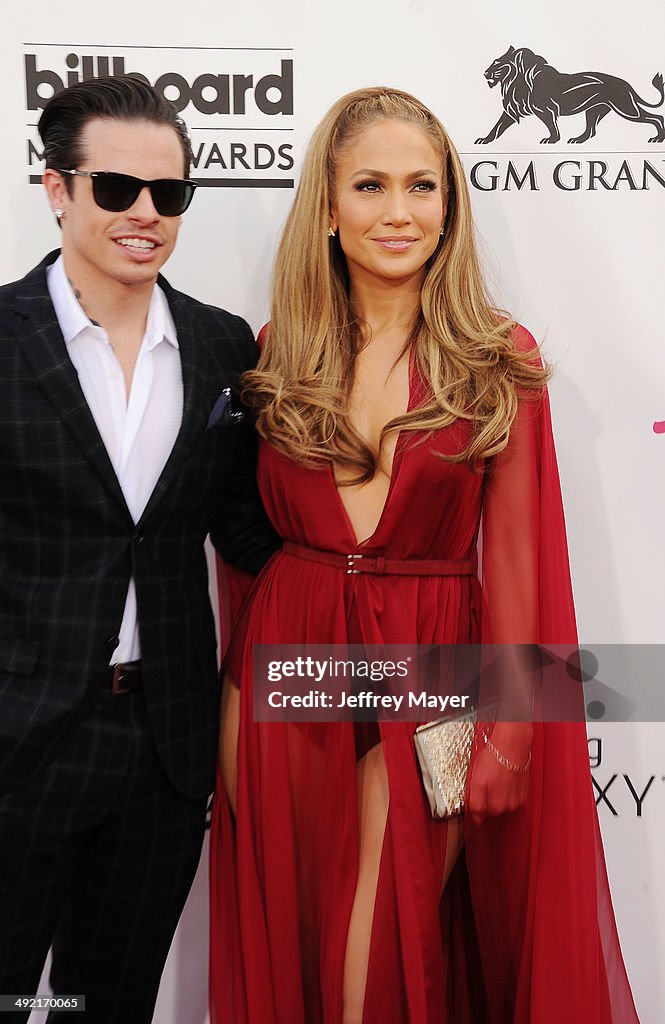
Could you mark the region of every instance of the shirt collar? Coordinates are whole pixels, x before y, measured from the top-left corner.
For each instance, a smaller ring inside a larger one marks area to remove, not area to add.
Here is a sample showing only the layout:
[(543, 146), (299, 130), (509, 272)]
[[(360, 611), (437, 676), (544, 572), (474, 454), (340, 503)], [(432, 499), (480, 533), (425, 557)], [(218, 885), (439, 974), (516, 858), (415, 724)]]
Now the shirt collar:
[[(95, 329), (95, 326), (83, 310), (66, 275), (62, 254), (47, 270), (47, 284), (58, 322), (66, 343), (70, 344), (86, 329)], [(162, 341), (167, 341), (175, 350), (179, 348), (175, 324), (165, 294), (159, 286), (155, 285), (152, 292), (146, 324), (145, 341), (147, 350), (151, 351)]]
[(179, 348), (176, 329), (166, 296), (159, 286), (155, 285), (151, 297), (146, 326), (145, 340), (148, 351), (152, 350), (162, 341), (167, 341), (175, 350)]

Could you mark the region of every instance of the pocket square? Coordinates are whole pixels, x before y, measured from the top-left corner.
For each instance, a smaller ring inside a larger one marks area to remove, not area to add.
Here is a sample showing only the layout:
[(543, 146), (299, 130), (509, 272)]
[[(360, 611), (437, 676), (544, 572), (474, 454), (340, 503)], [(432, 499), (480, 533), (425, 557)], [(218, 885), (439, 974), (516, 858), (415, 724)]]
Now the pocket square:
[(213, 407), (207, 423), (207, 429), (223, 428), (235, 425), (244, 419), (244, 414), (242, 410), (234, 409), (233, 404), (234, 396), (230, 387), (227, 387), (222, 390)]

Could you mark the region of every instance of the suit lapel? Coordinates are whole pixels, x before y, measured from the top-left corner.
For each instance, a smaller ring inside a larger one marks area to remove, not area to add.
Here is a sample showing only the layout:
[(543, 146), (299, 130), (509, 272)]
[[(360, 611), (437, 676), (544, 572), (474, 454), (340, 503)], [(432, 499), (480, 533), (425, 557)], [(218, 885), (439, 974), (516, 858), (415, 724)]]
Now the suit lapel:
[(37, 380), (54, 408), (107, 487), (111, 495), (126, 508), (124, 497), (104, 444), (80, 386), (78, 376), (69, 356), (52, 304), (46, 282), (46, 264), (53, 261), (48, 257), (44, 262), (23, 279), (19, 287), (16, 304), (16, 339)]
[(191, 306), (186, 295), (173, 290), (160, 275), (158, 282), (166, 294), (177, 332), (183, 382), (183, 415), (181, 425), (172, 450), (139, 522), (143, 524), (168, 489), (177, 478), (188, 455), (193, 441), (200, 432), (209, 411), (206, 405), (206, 372), (201, 359), (206, 350), (205, 345), (198, 343), (195, 321), (191, 314)]

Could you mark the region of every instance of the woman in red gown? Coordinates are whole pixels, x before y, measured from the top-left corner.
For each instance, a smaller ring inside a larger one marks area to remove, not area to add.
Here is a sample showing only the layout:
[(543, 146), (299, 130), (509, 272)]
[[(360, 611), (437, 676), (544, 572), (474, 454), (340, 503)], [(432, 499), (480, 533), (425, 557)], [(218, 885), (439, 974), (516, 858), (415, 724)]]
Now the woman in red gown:
[[(223, 704), (221, 770), (212, 831), (211, 1008), (214, 1024), (626, 1024), (637, 1021), (617, 939), (592, 792), (584, 723), (495, 723), (491, 745), (477, 745), (463, 815), (443, 821), (431, 818), (414, 750), (414, 723), (256, 723), (253, 719), (253, 646), (258, 643), (571, 644), (576, 638), (563, 517), (543, 369), (533, 337), (492, 309), (481, 282), (463, 168), (443, 128), (430, 111), (408, 94), (380, 88), (354, 92), (334, 105), (313, 136), (277, 258), (271, 319), (257, 371), (247, 376), (245, 393), (258, 415), (260, 487), (266, 509), (286, 545), (264, 568), (246, 601), (229, 651)], [(402, 568), (376, 574), (378, 556)], [(476, 571), (476, 551), (482, 531), (482, 566)], [(356, 573), (346, 572), (348, 554), (355, 555)]]

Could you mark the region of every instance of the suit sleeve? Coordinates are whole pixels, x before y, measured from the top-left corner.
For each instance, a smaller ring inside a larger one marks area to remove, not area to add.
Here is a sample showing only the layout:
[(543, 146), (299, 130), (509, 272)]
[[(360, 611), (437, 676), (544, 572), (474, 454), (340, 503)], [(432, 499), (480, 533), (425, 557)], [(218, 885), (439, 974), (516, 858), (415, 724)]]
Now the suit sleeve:
[[(210, 534), (213, 544), (223, 560), (254, 576), (281, 544), (281, 540), (270, 523), (261, 501), (256, 478), (258, 439), (251, 416), (245, 408), (245, 419), (229, 430), (233, 435), (234, 446), (229, 467), (219, 493)], [(239, 320), (242, 325), (242, 362), (238, 371), (238, 376), (255, 365), (258, 353), (252, 334), (247, 324)]]

